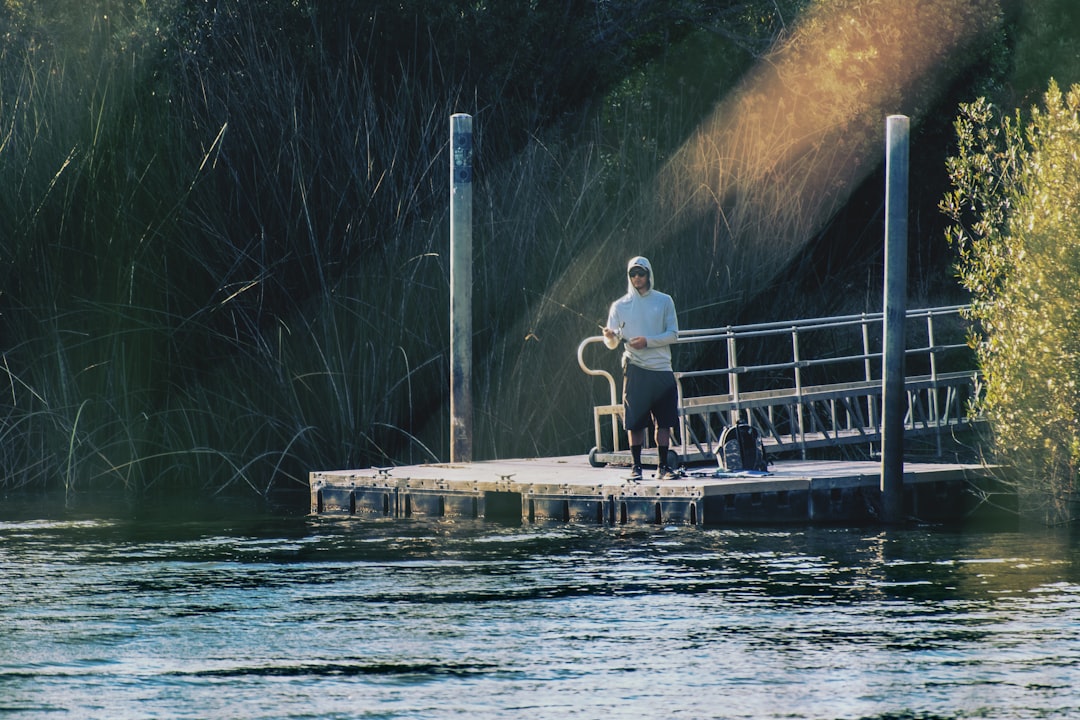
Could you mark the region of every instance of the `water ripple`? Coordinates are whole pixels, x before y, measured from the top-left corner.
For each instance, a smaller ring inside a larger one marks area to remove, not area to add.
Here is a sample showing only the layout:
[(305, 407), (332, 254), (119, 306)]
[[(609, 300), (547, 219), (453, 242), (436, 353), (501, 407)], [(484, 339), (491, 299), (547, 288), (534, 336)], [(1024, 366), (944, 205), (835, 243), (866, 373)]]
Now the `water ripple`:
[(1071, 718), (1080, 715), (1073, 688), (1080, 684), (1080, 552), (1071, 535), (914, 530), (504, 527), (479, 523), (363, 522), (265, 517), (163, 520), (0, 519), (0, 714), (31, 718), (67, 714), (80, 717), (386, 718), (501, 717), (560, 718), (639, 718), (655, 712), (666, 718), (805, 718), (843, 720)]

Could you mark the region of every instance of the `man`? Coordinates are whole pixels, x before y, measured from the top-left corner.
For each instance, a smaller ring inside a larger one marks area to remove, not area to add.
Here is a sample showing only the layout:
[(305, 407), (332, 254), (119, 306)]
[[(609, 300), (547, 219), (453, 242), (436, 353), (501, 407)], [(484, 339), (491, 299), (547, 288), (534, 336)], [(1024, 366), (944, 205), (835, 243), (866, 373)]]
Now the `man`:
[(647, 428), (653, 422), (658, 453), (657, 477), (663, 481), (677, 476), (668, 465), (670, 429), (678, 423), (678, 393), (671, 362), (670, 345), (676, 341), (678, 328), (674, 303), (670, 296), (656, 290), (654, 274), (648, 259), (637, 255), (627, 265), (628, 290), (626, 295), (612, 303), (604, 332), (605, 344), (611, 349), (616, 349), (621, 341), (624, 346), (623, 362), (624, 372), (624, 424), (628, 433), (633, 462), (630, 480), (640, 480), (642, 476), (641, 455)]

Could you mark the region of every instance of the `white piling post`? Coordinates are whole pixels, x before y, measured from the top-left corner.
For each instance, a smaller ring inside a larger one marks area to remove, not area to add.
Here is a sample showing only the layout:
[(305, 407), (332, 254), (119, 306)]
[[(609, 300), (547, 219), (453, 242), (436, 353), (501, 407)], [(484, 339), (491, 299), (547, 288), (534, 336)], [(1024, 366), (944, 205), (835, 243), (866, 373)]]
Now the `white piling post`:
[(450, 462), (472, 462), (472, 433), (473, 411), (471, 389), (472, 345), (472, 172), (473, 143), (472, 116), (465, 114), (453, 114), (450, 119), (450, 165), (451, 181), (450, 204), (450, 407), (451, 422), (450, 433)]
[(898, 523), (903, 519), (904, 421), (906, 410), (905, 371), (905, 334), (908, 232), (909, 118), (900, 114), (887, 117), (886, 138), (886, 194), (884, 314), (881, 492), (883, 500), (883, 519), (889, 523)]

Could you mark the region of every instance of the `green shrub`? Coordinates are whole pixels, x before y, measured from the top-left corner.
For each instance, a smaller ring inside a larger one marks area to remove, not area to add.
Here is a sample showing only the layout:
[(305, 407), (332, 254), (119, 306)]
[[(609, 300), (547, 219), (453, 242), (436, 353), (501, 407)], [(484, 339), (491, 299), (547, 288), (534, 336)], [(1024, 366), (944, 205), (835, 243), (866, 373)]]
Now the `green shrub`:
[(1026, 123), (1019, 115), (1001, 117), (985, 99), (963, 106), (955, 125), (959, 150), (947, 162), (954, 189), (945, 196), (940, 207), (955, 222), (946, 235), (959, 254), (958, 275), (973, 297), (971, 316), (982, 330), (973, 339), (986, 383), (981, 406), (991, 424), (995, 448), (1003, 460), (1017, 470), (1028, 509), (1052, 524), (1070, 519), (1076, 497), (1080, 457), (1080, 310), (1080, 160), (1080, 86), (1074, 85), (1064, 96), (1052, 81), (1040, 107), (1033, 108)]

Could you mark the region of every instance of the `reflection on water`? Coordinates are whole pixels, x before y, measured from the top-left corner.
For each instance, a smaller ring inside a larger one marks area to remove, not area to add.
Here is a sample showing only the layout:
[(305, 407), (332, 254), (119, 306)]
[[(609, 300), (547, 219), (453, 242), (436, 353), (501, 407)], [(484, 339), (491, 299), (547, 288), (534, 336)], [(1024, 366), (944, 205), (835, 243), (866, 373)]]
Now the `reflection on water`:
[(1068, 718), (1080, 716), (1080, 574), (1077, 542), (1067, 534), (908, 529), (776, 528), (749, 529), (509, 527), (492, 524), (326, 520), (264, 510), (217, 514), (59, 512), (47, 520), (8, 503), (0, 512), (0, 714), (13, 717), (172, 718), (504, 718), (843, 718), (884, 720), (948, 718)]

